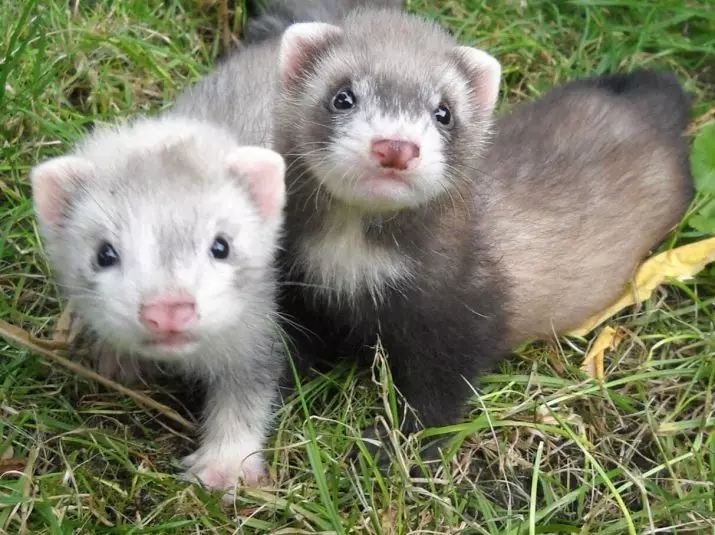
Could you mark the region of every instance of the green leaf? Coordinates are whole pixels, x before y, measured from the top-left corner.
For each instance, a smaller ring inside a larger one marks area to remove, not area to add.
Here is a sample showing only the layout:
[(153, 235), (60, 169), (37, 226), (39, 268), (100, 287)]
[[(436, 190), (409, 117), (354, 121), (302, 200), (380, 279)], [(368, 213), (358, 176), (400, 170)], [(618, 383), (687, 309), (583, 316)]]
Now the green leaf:
[(696, 189), (701, 192), (706, 193), (715, 194), (715, 122), (703, 128), (697, 136), (694, 142), (690, 160), (692, 172), (694, 176)]
[(713, 198), (700, 208), (696, 214), (689, 218), (688, 223), (691, 227), (701, 232), (711, 234), (715, 234), (715, 198)]
[(701, 214), (697, 214), (688, 219), (688, 224), (694, 229), (700, 232), (707, 234), (715, 234), (715, 216), (707, 217)]

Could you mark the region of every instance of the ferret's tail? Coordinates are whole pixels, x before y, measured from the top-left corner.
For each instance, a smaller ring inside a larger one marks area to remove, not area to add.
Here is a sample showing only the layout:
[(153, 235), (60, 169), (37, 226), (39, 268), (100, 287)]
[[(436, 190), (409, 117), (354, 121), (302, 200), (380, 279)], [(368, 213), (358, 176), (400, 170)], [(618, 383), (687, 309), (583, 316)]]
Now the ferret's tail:
[(639, 70), (624, 74), (616, 74), (591, 77), (579, 82), (583, 85), (600, 88), (620, 97), (628, 100), (631, 105), (642, 112), (655, 126), (676, 136), (680, 136), (687, 126), (689, 120), (691, 104), (691, 97), (683, 88), (674, 74), (666, 71), (660, 72), (649, 70)]
[(402, 4), (402, 0), (254, 0), (247, 3), (249, 17), (244, 28), (243, 41), (247, 43), (256, 43), (279, 35), (290, 25), (297, 22), (324, 22), (337, 24), (352, 10), (359, 7), (394, 8), (399, 9)]

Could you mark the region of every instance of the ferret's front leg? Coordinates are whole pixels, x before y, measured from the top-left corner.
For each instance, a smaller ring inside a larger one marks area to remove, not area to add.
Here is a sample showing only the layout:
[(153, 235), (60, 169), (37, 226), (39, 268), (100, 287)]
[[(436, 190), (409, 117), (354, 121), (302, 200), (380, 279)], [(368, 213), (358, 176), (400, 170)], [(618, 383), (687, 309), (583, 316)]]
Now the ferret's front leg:
[(215, 376), (209, 383), (206, 402), (204, 432), (200, 448), (183, 460), (187, 470), (185, 475), (189, 479), (198, 479), (206, 486), (216, 489), (232, 489), (240, 480), (246, 485), (257, 485), (266, 474), (262, 451), (272, 418), (277, 389), (276, 380), (268, 373), (242, 373), (247, 370), (232, 370)]
[[(415, 413), (407, 410), (401, 425), (402, 431), (409, 435), (423, 427), (440, 427), (458, 423), (463, 416), (466, 404), (473, 393), (471, 383), (481, 372), (492, 367), (508, 353), (504, 341), (505, 325), (502, 311), (496, 307), (478, 314), (465, 304), (461, 295), (451, 296), (446, 291), (440, 299), (432, 295), (428, 301), (417, 294), (392, 302), (392, 308), (380, 317), (383, 327), (381, 339), (388, 356), (394, 383)], [(425, 460), (437, 453), (435, 448), (431, 448), (422, 455)], [(481, 302), (477, 297), (472, 297), (472, 302)]]

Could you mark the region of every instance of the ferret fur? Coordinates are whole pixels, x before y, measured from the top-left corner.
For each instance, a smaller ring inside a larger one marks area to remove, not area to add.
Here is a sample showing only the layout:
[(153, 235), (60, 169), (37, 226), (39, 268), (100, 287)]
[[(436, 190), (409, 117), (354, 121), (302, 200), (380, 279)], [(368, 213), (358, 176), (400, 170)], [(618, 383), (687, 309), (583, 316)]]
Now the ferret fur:
[[(200, 449), (184, 460), (188, 477), (197, 478), (210, 487), (232, 489), (239, 478), (254, 484), (265, 474), (261, 452), (272, 419), (285, 360), (276, 317), (274, 258), (283, 219), (284, 190), (282, 157), (268, 149), (240, 146), (245, 143), (258, 144), (267, 128), (239, 123), (247, 115), (235, 114), (227, 117), (238, 122), (230, 129), (203, 111), (203, 96), (196, 89), (192, 92), (202, 103), (192, 108), (185, 99), (181, 108), (159, 118), (141, 119), (113, 128), (100, 128), (80, 143), (72, 154), (46, 161), (32, 170), (34, 203), (46, 251), (66, 296), (72, 299), (76, 313), (100, 343), (100, 371), (137, 367), (135, 363), (157, 361), (185, 375), (200, 379), (207, 387), (205, 422)], [(186, 293), (195, 301), (199, 319), (189, 332), (192, 342), (173, 351), (145, 344), (151, 332), (139, 320), (139, 308), (148, 298), (178, 291)], [(119, 254), (120, 264), (101, 270), (94, 260), (101, 242), (109, 241)], [(229, 242), (231, 254), (224, 261), (213, 258), (208, 252), (217, 234)]]
[[(456, 423), (471, 392), (470, 380), (503, 358), (518, 340), (567, 330), (602, 308), (625, 286), (638, 262), (680, 219), (692, 195), (692, 182), (687, 166), (687, 150), (681, 136), (689, 105), (679, 85), (667, 75), (642, 73), (574, 82), (512, 112), (492, 126), (491, 107), (483, 100), (491, 85), (488, 63), (466, 53), (438, 26), (400, 12), (365, 11), (348, 14), (342, 29), (314, 25), (289, 28), (283, 38), (280, 97), (275, 116), (275, 146), (286, 158), (288, 199), (285, 247), (280, 255), (283, 272), (282, 309), (303, 327), (290, 330), (299, 355), (309, 364), (316, 358), (350, 354), (382, 340), (396, 385), (427, 427)], [(375, 171), (368, 156), (371, 139), (395, 134), (421, 141), (421, 166), (408, 172), (411, 187), (388, 191), (386, 199), (371, 200), (361, 183)], [(330, 113), (329, 102), (337, 90), (348, 85), (354, 90), (358, 104), (350, 113)], [(451, 130), (440, 130), (428, 118), (439, 101), (448, 102), (456, 120)]]
[[(284, 34), (281, 65), (296, 76), (283, 76), (274, 127), (275, 148), (286, 157), (288, 196), (286, 235), (281, 260), (285, 281), (282, 290), (282, 311), (302, 326), (290, 331), (297, 353), (306, 366), (315, 358), (352, 354), (380, 339), (387, 352), (394, 382), (426, 426), (456, 422), (471, 391), (469, 381), (481, 370), (491, 366), (507, 352), (507, 318), (503, 301), (508, 285), (492, 247), (478, 231), (474, 213), (465, 205), (472, 196), (472, 169), (477, 167), (491, 128), (499, 74), (485, 53), (459, 46), (439, 25), (397, 11), (365, 10), (348, 14), (342, 30), (321, 26), (313, 37), (295, 26)], [(360, 183), (373, 172), (366, 150), (373, 137), (394, 135), (418, 141), (421, 147), (420, 168), (409, 172), (411, 187), (386, 192), (385, 202), (373, 201)], [(332, 115), (326, 105), (343, 84), (353, 87), (359, 103), (353, 114)], [(450, 130), (440, 130), (433, 121), (431, 112), (441, 101), (448, 101), (457, 120)], [(293, 50), (306, 50), (306, 59), (292, 58)]]
[(609, 306), (626, 287), (639, 263), (679, 222), (693, 197), (693, 181), (689, 170), (688, 147), (683, 135), (689, 116), (689, 99), (672, 74), (638, 71), (628, 74), (595, 77), (568, 83), (530, 104), (520, 106), (498, 122), (492, 143), (475, 175), (480, 233), (490, 242), (508, 280), (509, 298), (509, 342), (511, 346), (531, 338), (547, 338), (576, 328), (590, 316)]

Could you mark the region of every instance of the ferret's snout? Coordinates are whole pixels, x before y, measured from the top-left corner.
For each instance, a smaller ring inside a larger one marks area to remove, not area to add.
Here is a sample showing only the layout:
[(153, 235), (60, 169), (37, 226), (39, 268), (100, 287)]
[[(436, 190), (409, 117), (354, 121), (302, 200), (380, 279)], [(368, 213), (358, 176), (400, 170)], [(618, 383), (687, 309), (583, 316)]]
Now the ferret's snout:
[(371, 152), (373, 156), (379, 163), (381, 167), (402, 170), (407, 169), (409, 163), (420, 157), (420, 147), (416, 144), (410, 141), (395, 139), (379, 139), (373, 141), (371, 145)]
[(197, 319), (196, 307), (194, 302), (184, 298), (178, 299), (174, 297), (166, 296), (155, 299), (140, 307), (140, 319), (143, 324), (154, 333), (161, 333), (180, 332), (185, 330), (195, 323)]

